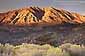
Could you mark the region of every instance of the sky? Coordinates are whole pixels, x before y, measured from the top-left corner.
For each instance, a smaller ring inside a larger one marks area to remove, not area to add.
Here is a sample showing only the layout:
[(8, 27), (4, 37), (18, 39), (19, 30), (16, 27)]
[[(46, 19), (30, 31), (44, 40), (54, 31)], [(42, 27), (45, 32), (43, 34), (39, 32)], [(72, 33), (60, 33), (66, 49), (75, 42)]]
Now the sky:
[(0, 0), (0, 13), (6, 12), (10, 10), (13, 10), (25, 7), (35, 6), (42, 7), (50, 7), (61, 8), (66, 10), (75, 12), (80, 13), (84, 15), (85, 15), (85, 0)]

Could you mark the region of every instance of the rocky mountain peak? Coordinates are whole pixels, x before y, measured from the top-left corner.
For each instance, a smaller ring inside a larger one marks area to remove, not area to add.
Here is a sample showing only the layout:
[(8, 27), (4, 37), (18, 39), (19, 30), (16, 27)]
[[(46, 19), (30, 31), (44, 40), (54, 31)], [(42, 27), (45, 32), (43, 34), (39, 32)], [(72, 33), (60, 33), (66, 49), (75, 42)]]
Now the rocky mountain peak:
[(62, 24), (66, 23), (75, 24), (81, 24), (85, 23), (85, 16), (80, 15), (80, 14), (68, 11), (61, 9), (59, 9), (51, 7), (46, 8), (32, 7), (27, 7), (29, 8), (24, 8), (16, 10), (11, 11), (4, 13), (0, 13), (0, 24), (3, 25), (14, 25), (25, 26), (23, 25), (32, 26), (44, 26), (51, 25)]

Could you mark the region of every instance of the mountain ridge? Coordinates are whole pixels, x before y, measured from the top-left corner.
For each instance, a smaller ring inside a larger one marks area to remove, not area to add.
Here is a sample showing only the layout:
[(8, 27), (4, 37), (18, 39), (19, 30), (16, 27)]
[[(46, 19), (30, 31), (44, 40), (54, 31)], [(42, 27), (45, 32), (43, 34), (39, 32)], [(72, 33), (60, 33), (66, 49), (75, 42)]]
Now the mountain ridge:
[(34, 7), (27, 7), (29, 8), (24, 8), (11, 11), (5, 12), (7, 13), (0, 13), (0, 24), (3, 25), (17, 25), (22, 26), (26, 25), (31, 26), (44, 26), (51, 25), (55, 25), (58, 24), (56, 25), (68, 23), (71, 24), (84, 24), (85, 22), (85, 16), (81, 15), (77, 13), (71, 12), (61, 9), (59, 9), (51, 7), (44, 8)]

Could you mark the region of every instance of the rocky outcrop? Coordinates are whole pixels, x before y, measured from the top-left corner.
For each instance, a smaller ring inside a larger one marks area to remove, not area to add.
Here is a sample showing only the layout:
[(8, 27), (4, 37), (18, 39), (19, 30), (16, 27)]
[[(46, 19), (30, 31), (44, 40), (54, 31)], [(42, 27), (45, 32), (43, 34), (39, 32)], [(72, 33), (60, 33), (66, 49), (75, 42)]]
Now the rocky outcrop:
[(30, 8), (24, 8), (16, 10), (11, 11), (4, 13), (0, 13), (0, 24), (3, 25), (14, 25), (25, 26), (23, 25), (32, 26), (44, 26), (51, 25), (62, 24), (66, 23), (75, 24), (81, 24), (85, 23), (85, 16), (83, 16), (79, 14), (71, 12), (69, 12), (65, 10), (61, 9), (57, 9), (56, 7), (56, 9), (52, 7), (44, 8), (32, 7), (28, 7)]

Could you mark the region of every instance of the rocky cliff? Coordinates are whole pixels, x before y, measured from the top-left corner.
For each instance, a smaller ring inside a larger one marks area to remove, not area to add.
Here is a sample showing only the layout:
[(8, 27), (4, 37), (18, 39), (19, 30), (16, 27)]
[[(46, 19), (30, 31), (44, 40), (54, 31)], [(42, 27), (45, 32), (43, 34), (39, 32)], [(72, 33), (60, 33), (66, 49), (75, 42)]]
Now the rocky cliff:
[(32, 7), (27, 7), (29, 8), (24, 8), (16, 10), (5, 12), (7, 13), (0, 13), (0, 24), (3, 25), (17, 25), (22, 26), (26, 25), (31, 26), (44, 26), (51, 25), (62, 24), (66, 23), (75, 24), (81, 24), (85, 23), (85, 16), (83, 16), (77, 13), (71, 12), (61, 9), (59, 9), (51, 7), (46, 8)]

